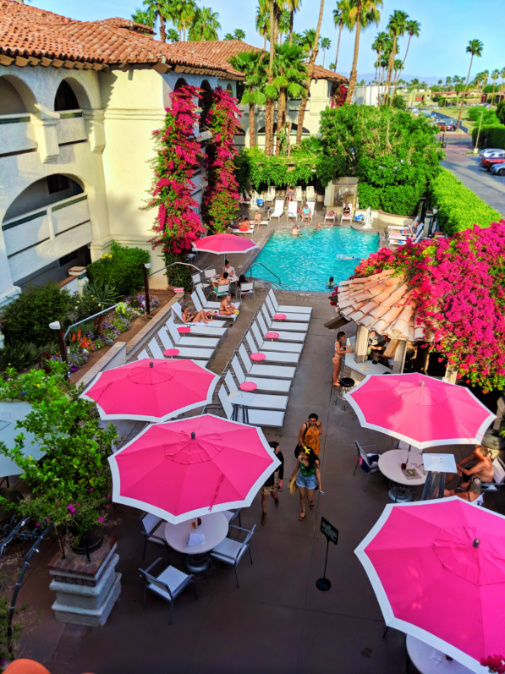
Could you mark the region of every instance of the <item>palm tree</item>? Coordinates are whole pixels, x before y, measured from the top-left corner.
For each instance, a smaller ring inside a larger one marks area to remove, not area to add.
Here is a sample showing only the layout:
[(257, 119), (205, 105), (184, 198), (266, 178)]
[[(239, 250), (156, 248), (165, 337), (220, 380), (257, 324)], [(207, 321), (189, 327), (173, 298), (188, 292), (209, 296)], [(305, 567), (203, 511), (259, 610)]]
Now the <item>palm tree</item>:
[(290, 27), (290, 19), (291, 15), (288, 9), (282, 9), (279, 16), (279, 26), (278, 30), (279, 38), (279, 44), (283, 43), (282, 42), (282, 36), (289, 33)]
[(289, 35), (289, 44), (293, 44), (293, 37), (294, 17), (295, 13), (300, 10), (302, 0), (286, 0), (285, 5), (290, 14)]
[(142, 10), (143, 9), (136, 8), (134, 13), (131, 15), (131, 19), (136, 23), (147, 26), (153, 28), (156, 16), (151, 8), (146, 11)]
[(242, 41), (245, 39), (246, 35), (245, 31), (239, 28), (235, 30), (233, 34), (233, 39), (234, 39), (238, 41)]
[(301, 38), (297, 42), (306, 52), (308, 56), (313, 48), (315, 43), (316, 33), (316, 29), (306, 29), (301, 36)]
[(452, 79), (449, 75), (447, 78), (446, 76), (446, 87), (449, 92), (452, 84)]
[(279, 17), (283, 7), (282, 0), (269, 0), (270, 51), (268, 68), (266, 96), (267, 95), (265, 118), (265, 152), (267, 156), (271, 156), (273, 152), (274, 107), (274, 98), (268, 94), (273, 94), (277, 91), (273, 86), (273, 65), (275, 53), (275, 47), (277, 40), (279, 25)]
[(338, 37), (336, 55), (334, 66), (333, 68), (330, 67), (335, 73), (338, 63), (340, 40), (343, 27), (350, 29), (349, 14), (352, 4), (351, 0), (339, 0), (337, 3), (337, 8), (333, 10), (333, 16), (335, 28), (338, 28)]
[(456, 129), (457, 130), (459, 129), (461, 122), (462, 111), (463, 103), (467, 88), (470, 77), (471, 69), (474, 56), (481, 57), (484, 45), (479, 39), (473, 39), (475, 40), (470, 40), (466, 48), (466, 53), (471, 53), (471, 58), (470, 62), (464, 90), (464, 94), (461, 100), (460, 107)]
[(491, 101), (494, 103), (495, 91), (496, 83), (500, 76), (500, 72), (497, 68), (491, 72), (491, 78), (493, 82), (493, 86), (492, 97)]
[(270, 18), (269, 0), (259, 0), (259, 2), (256, 14), (256, 29), (259, 34), (263, 36), (264, 40), (264, 45), (263, 49), (266, 51), (267, 36), (269, 36), (270, 32)]
[(299, 145), (302, 139), (303, 125), (308, 96), (310, 89), (314, 69), (314, 65), (318, 54), (319, 46), (320, 33), (324, 9), (324, 0), (320, 0), (320, 7), (318, 21), (314, 38), (313, 45), (307, 68), (307, 78), (305, 84), (305, 88), (301, 102), (299, 112), (297, 124), (298, 124), (296, 142)]
[(272, 85), (277, 89), (278, 97), (278, 107), (276, 131), (277, 138), (276, 153), (279, 156), (286, 140), (286, 129), (287, 101), (290, 99), (298, 99), (302, 97), (304, 89), (304, 84), (307, 73), (307, 68), (304, 62), (305, 54), (302, 46), (286, 43), (276, 46), (276, 55), (274, 61), (274, 79)]
[(331, 39), (330, 39), (326, 37), (321, 39), (320, 45), (323, 52), (323, 61), (322, 66), (324, 69), (325, 59), (325, 54), (327, 50), (331, 47)]
[(379, 88), (378, 101), (378, 106), (380, 109), (381, 101), (381, 91), (380, 89), (382, 81), (382, 73), (384, 60), (384, 56), (391, 41), (387, 33), (382, 31), (378, 33), (371, 47), (377, 54), (377, 59), (375, 63), (376, 69), (375, 78)]
[(502, 86), (505, 81), (505, 68), (503, 68), (500, 72), (500, 76), (502, 80)]
[(173, 28), (169, 28), (167, 32), (167, 37), (169, 41), (173, 43), (179, 41), (179, 34), (177, 30)]
[(241, 52), (230, 58), (229, 62), (235, 69), (244, 74), (244, 93), (241, 100), (241, 104), (249, 106), (249, 125), (250, 147), (256, 147), (256, 133), (255, 110), (255, 105), (264, 105), (266, 101), (266, 97), (262, 91), (266, 82), (266, 57), (264, 51), (254, 50)]
[[(406, 32), (408, 33), (409, 37), (406, 50), (398, 76), (397, 81), (403, 72), (405, 62), (407, 57), (411, 40), (413, 36), (419, 37), (420, 33), (421, 25), (418, 21), (412, 20), (406, 20)], [(396, 82), (394, 87), (393, 96), (395, 95), (397, 86), (397, 82)]]
[(147, 8), (146, 13), (153, 16), (153, 26), (157, 18), (159, 21), (160, 25), (159, 30), (160, 38), (162, 42), (166, 42), (167, 36), (165, 26), (165, 19), (171, 18), (163, 1), (164, 0), (143, 0), (143, 5)]
[(221, 28), (221, 24), (219, 22), (219, 13), (213, 12), (211, 8), (206, 7), (198, 8), (197, 6), (192, 25), (189, 29), (189, 40), (200, 41), (217, 41), (219, 38), (217, 31)]
[(394, 10), (393, 14), (390, 16), (387, 27), (390, 35), (393, 39), (393, 47), (389, 57), (388, 70), (386, 85), (386, 95), (390, 106), (391, 105), (392, 97), (390, 91), (394, 69), (394, 64), (397, 51), (397, 45), (398, 37), (403, 36), (406, 31), (408, 18), (408, 14), (400, 10)]
[(353, 60), (349, 82), (345, 103), (350, 103), (352, 99), (357, 78), (357, 65), (359, 53), (359, 46), (361, 29), (366, 27), (372, 23), (377, 24), (380, 20), (380, 14), (379, 7), (383, 5), (383, 0), (351, 0), (351, 8), (349, 14), (349, 28), (355, 28), (355, 38)]

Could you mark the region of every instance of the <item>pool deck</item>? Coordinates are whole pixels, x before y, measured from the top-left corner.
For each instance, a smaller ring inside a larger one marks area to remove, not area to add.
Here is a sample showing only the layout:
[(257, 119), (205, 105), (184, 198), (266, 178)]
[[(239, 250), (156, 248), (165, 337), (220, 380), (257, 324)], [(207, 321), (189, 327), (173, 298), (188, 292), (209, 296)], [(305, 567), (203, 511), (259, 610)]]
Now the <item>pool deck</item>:
[[(321, 460), (324, 495), (316, 495), (315, 508), (299, 523), (299, 498), (289, 494), (286, 478), (278, 509), (270, 501), (266, 526), (261, 526), (260, 496), (241, 514), (244, 527), (257, 526), (252, 541), (253, 566), (245, 556), (239, 567), (240, 588), (236, 589), (233, 568), (216, 563), (198, 584), (199, 602), (189, 590), (176, 599), (173, 626), (167, 625), (168, 605), (154, 595), (148, 597), (146, 610), (141, 607), (143, 586), (137, 568), (145, 567), (163, 552), (151, 546), (143, 563), (138, 511), (124, 506), (115, 506), (116, 523), (110, 532), (118, 536), (119, 570), (122, 574), (122, 593), (105, 626), (96, 628), (57, 624), (50, 609), (55, 595), (49, 591), (49, 576), (46, 566), (56, 549), (54, 542), (46, 541), (29, 571), (20, 594), (19, 605), (26, 601), (28, 608), (21, 619), (25, 626), (17, 653), (42, 661), (53, 674), (144, 674), (214, 674), (327, 674), (403, 673), (405, 669), (404, 635), (392, 629), (383, 639), (384, 623), (372, 587), (353, 551), (375, 523), (388, 501), (387, 486), (381, 475), (372, 475), (366, 493), (363, 489), (365, 476), (361, 469), (353, 476), (356, 459), (355, 440), (386, 450), (391, 447), (392, 438), (361, 427), (351, 407), (337, 404), (331, 382), (331, 359), (335, 334), (323, 326), (335, 314), (324, 294), (278, 293), (278, 303), (307, 304), (313, 307), (313, 316), (290, 396), (283, 429), (266, 431), (267, 440), (279, 440), (285, 459), (285, 478), (289, 477), (295, 462), (293, 454), (300, 426), (313, 411), (322, 419)], [(267, 292), (260, 288), (255, 297), (245, 299), (237, 322), (209, 365), (214, 372), (221, 373)], [(319, 592), (314, 583), (323, 573), (326, 542), (319, 529), (322, 515), (339, 529), (339, 543), (329, 548), (327, 576), (333, 584), (329, 592)], [(504, 512), (503, 494), (486, 496), (486, 505)], [(126, 439), (139, 431), (143, 424), (122, 423), (120, 427)], [(182, 556), (173, 551), (169, 563), (184, 569)], [(457, 460), (469, 453), (469, 447), (454, 447)]]

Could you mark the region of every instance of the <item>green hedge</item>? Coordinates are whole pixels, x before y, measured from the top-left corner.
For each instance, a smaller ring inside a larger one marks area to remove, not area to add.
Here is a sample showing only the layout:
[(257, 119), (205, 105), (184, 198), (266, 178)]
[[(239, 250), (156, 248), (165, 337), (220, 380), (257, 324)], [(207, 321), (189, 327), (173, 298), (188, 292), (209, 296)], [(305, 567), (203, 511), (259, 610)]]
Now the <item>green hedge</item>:
[(447, 169), (442, 169), (438, 176), (431, 180), (430, 185), (432, 196), (432, 204), (439, 207), (438, 218), (441, 230), (448, 235), (465, 230), (476, 224), (482, 227), (487, 227), (493, 222), (503, 219), (502, 215), (489, 206), (472, 191), (466, 187)]
[[(499, 124), (495, 124), (493, 125), (482, 125), (479, 138), (479, 143), (478, 145), (479, 149), (488, 148), (498, 148), (505, 149), (505, 125)], [(478, 132), (478, 126), (472, 130), (472, 142), (475, 147), (476, 143)]]
[(416, 214), (419, 201), (425, 192), (424, 185), (417, 186), (409, 185), (397, 185), (381, 187), (377, 187), (364, 183), (358, 183), (358, 192), (360, 208), (365, 208), (380, 209), (392, 214), (411, 216)]
[(144, 249), (133, 247), (124, 247), (112, 240), (110, 253), (104, 255), (98, 260), (87, 266), (88, 276), (91, 282), (112, 285), (116, 293), (121, 296), (133, 294), (143, 287), (143, 276), (142, 265), (150, 261), (150, 253)]

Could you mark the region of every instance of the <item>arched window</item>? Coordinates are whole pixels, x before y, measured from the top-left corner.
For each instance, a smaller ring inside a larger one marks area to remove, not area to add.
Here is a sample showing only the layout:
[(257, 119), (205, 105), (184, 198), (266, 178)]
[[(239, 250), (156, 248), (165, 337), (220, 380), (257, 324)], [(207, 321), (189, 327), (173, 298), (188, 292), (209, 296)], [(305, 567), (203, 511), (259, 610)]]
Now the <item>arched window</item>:
[(83, 186), (75, 179), (69, 176), (62, 174), (51, 174), (53, 175), (37, 180), (22, 191), (10, 205), (7, 210), (4, 217), (4, 222), (19, 217), (26, 213), (52, 204), (82, 193), (84, 192)]
[(70, 84), (64, 79), (60, 84), (56, 93), (54, 107), (55, 111), (75, 110), (80, 109), (80, 106), (76, 95)]
[(10, 75), (0, 76), (0, 115), (6, 115), (27, 113), (36, 111), (36, 101), (32, 92), (22, 79)]
[(186, 87), (187, 85), (187, 83), (185, 79), (183, 78), (179, 78), (176, 83), (174, 88), (174, 92), (175, 91), (182, 87)]
[(207, 80), (204, 80), (201, 84), (202, 93), (202, 97), (200, 103), (201, 112), (200, 115), (200, 130), (204, 130), (208, 128), (208, 126), (206, 122), (206, 118), (212, 104), (212, 96), (213, 92), (212, 88)]

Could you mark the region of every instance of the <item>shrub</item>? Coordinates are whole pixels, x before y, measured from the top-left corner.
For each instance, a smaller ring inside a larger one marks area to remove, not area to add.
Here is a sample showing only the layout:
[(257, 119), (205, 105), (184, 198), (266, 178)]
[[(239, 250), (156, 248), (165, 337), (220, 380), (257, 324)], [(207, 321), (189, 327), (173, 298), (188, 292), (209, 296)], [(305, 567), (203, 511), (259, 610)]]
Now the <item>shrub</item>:
[(11, 343), (7, 342), (2, 350), (0, 350), (0, 372), (5, 371), (9, 367), (15, 368), (17, 370), (22, 370), (35, 363), (39, 355), (39, 348), (34, 344), (30, 342), (17, 342)]
[(72, 304), (72, 299), (68, 292), (59, 288), (56, 284), (50, 283), (43, 286), (31, 286), (25, 289), (15, 300), (4, 308), (2, 329), (7, 343), (14, 344), (29, 341), (36, 345), (42, 345), (54, 339), (54, 333), (49, 327), (49, 323), (57, 320), (64, 323), (68, 312)]
[(481, 115), (482, 117), (482, 125), (493, 125), (501, 123), (496, 115), (494, 110), (489, 109), (482, 106), (479, 106), (468, 109), (468, 119), (480, 125)]
[[(482, 125), (480, 132), (478, 145), (479, 149), (488, 147), (505, 149), (505, 125), (501, 124), (494, 124), (492, 125)], [(475, 147), (478, 134), (478, 126), (472, 130), (472, 142)]]
[(121, 246), (118, 242), (112, 241), (110, 253), (105, 255), (87, 267), (89, 279), (94, 285), (101, 284), (103, 288), (110, 284), (117, 295), (128, 295), (134, 293), (143, 287), (143, 276), (142, 265), (151, 261), (149, 252), (140, 248)]
[(441, 229), (447, 234), (451, 234), (471, 228), (476, 224), (482, 227), (489, 227), (491, 223), (502, 220), (503, 216), (484, 202), (472, 191), (466, 187), (447, 169), (442, 169), (438, 176), (431, 181), (430, 187), (432, 195), (432, 203), (439, 207), (438, 218)]
[(501, 123), (505, 125), (505, 101), (500, 101), (497, 106), (495, 113)]
[(380, 209), (390, 213), (399, 215), (412, 216), (416, 214), (419, 201), (423, 195), (425, 190), (424, 185), (396, 185), (381, 187), (377, 187), (364, 183), (358, 183), (358, 189), (359, 203), (361, 208), (365, 208)]
[(403, 110), (407, 109), (406, 108), (406, 102), (404, 98), (399, 94), (397, 94), (393, 97), (392, 102), (392, 107)]

